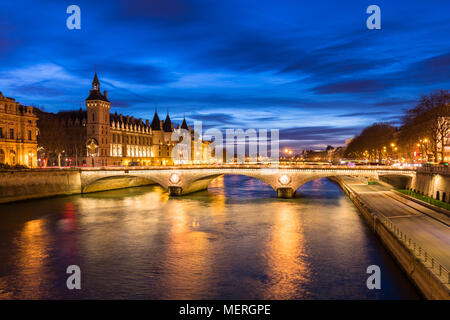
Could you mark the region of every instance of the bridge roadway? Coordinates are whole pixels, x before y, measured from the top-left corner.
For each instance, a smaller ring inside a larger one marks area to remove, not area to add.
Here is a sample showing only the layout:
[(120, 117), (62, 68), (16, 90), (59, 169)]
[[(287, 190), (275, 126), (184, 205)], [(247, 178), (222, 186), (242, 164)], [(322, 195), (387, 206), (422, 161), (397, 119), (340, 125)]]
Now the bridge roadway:
[(173, 196), (186, 194), (207, 189), (210, 182), (219, 176), (228, 174), (249, 176), (260, 180), (271, 186), (277, 193), (278, 197), (287, 198), (293, 197), (297, 189), (306, 182), (319, 178), (335, 176), (354, 176), (379, 180), (382, 176), (397, 176), (408, 177), (410, 182), (415, 179), (416, 173), (413, 168), (405, 168), (381, 166), (366, 166), (350, 167), (346, 166), (286, 165), (273, 166), (267, 165), (198, 165), (162, 167), (131, 167), (81, 168), (81, 189), (83, 193), (93, 192), (103, 190), (109, 185), (126, 184), (127, 179), (139, 179), (141, 184), (159, 184)]
[(379, 185), (368, 185), (367, 182), (360, 178), (347, 176), (340, 178), (346, 186), (356, 193), (359, 197), (372, 211), (376, 215), (385, 217), (396, 225), (404, 233), (416, 241), (433, 257), (438, 260), (443, 267), (450, 271), (450, 217), (421, 205), (413, 201), (403, 198), (392, 191), (390, 187)]

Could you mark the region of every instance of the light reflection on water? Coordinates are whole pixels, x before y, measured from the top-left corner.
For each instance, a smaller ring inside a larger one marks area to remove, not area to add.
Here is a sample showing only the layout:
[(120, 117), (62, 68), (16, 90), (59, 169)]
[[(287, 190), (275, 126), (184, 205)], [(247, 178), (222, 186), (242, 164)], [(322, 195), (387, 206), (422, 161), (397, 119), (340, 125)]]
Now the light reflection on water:
[[(240, 176), (217, 177), (211, 184), (209, 190), (179, 198), (169, 198), (164, 190), (156, 186), (126, 189), (92, 194), (18, 203), (0, 206), (0, 299), (92, 298), (177, 299), (383, 299), (418, 298), (417, 293), (366, 226), (354, 207), (337, 186), (325, 179), (315, 180), (305, 185), (299, 190), (297, 198), (288, 200), (277, 199), (276, 194), (270, 187), (254, 179)], [(78, 264), (82, 271), (82, 291), (70, 291), (65, 288), (67, 265)], [(366, 288), (366, 267), (372, 264), (380, 265), (382, 272), (382, 291), (371, 291)]]

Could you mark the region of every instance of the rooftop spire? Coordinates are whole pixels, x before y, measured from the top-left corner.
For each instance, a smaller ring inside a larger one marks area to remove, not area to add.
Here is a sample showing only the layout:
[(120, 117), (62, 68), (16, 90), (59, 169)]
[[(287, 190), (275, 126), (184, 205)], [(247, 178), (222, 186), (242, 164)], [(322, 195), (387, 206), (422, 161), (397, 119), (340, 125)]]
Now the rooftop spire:
[(106, 95), (106, 91), (105, 90), (103, 95), (100, 91), (100, 83), (98, 79), (97, 73), (95, 71), (94, 77), (92, 83), (92, 90), (90, 90), (89, 95), (89, 97), (85, 100), (102, 100), (108, 102), (109, 102)]
[(154, 130), (161, 130), (159, 117), (157, 113), (156, 106), (155, 107), (155, 112), (151, 125), (151, 129)]
[(188, 130), (188, 128), (185, 115), (184, 114), (184, 118), (181, 126), (182, 129)]
[(163, 125), (163, 130), (166, 132), (172, 132), (172, 125), (171, 120), (167, 111), (167, 115)]
[(92, 90), (96, 90), (100, 91), (100, 85), (96, 71), (94, 77), (92, 84)]

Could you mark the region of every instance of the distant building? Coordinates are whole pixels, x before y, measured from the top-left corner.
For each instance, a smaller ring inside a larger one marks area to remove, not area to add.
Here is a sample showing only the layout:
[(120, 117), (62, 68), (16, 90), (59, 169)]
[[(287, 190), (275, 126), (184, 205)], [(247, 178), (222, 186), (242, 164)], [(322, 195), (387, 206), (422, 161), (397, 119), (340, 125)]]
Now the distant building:
[[(160, 165), (173, 165), (179, 162), (172, 159), (172, 151), (177, 143), (171, 139), (173, 131), (183, 129), (189, 132), (191, 139), (191, 159), (194, 159), (194, 139), (195, 135), (184, 118), (182, 125), (175, 129), (168, 113), (164, 121), (160, 119), (156, 109), (151, 123), (147, 120), (137, 119), (132, 116), (125, 116), (117, 113), (111, 114), (111, 103), (108, 99), (106, 90), (101, 94), (99, 81), (96, 73), (89, 94), (85, 101), (86, 110), (60, 112), (56, 114), (40, 112), (39, 128), (41, 132), (39, 141), (43, 148), (48, 150), (46, 157), (51, 158), (49, 164), (62, 161), (65, 165), (88, 166), (108, 166), (135, 165), (139, 166)], [(202, 153), (199, 158), (203, 161), (211, 161), (210, 157), (203, 150), (209, 144), (205, 141), (199, 149)], [(195, 161), (184, 161), (180, 160), (179, 163), (191, 163)]]
[(334, 147), (330, 145), (324, 150), (304, 150), (302, 153), (302, 158), (306, 161), (307, 161), (330, 162), (335, 163), (339, 162), (343, 157), (345, 149), (345, 147), (340, 147), (334, 148)]
[(37, 117), (34, 112), (34, 108), (30, 106), (24, 106), (17, 102), (13, 98), (5, 97), (0, 91), (0, 164), (7, 164), (12, 166), (17, 165), (22, 165), (30, 167), (37, 167), (37, 141), (36, 137), (37, 131)]
[(302, 155), (304, 160), (307, 161), (327, 161), (328, 155), (328, 154), (327, 150), (316, 150), (308, 149), (310, 150), (305, 150)]

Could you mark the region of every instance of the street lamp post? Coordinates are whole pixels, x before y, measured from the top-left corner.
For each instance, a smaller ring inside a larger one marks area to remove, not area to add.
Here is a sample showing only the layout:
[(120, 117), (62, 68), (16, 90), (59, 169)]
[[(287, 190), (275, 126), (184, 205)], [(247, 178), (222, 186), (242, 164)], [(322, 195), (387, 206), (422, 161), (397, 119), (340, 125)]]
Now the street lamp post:
[(95, 164), (94, 157), (98, 155), (98, 144), (96, 140), (92, 138), (88, 140), (86, 144), (87, 151), (87, 155), (92, 157), (92, 167), (95, 167)]
[(61, 167), (61, 156), (64, 152), (65, 153), (64, 149), (62, 152), (58, 153), (58, 167)]

